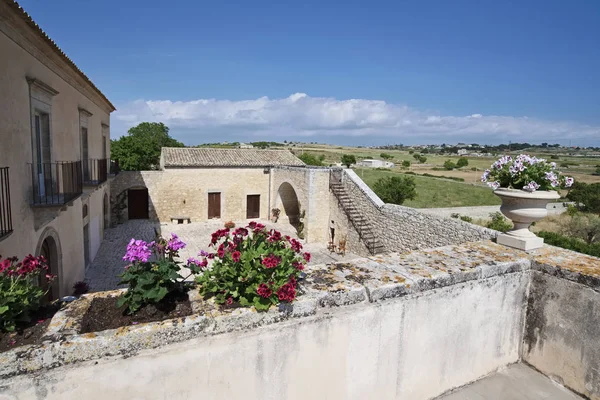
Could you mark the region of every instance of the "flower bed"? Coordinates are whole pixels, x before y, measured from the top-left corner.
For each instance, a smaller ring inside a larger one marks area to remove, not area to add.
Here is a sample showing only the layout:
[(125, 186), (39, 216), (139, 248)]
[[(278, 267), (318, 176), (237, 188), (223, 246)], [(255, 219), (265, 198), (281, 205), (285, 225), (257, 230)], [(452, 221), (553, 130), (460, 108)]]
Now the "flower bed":
[(5, 351), (20, 345), (36, 343), (41, 339), (51, 318), (61, 306), (57, 303), (47, 304), (45, 298), (51, 286), (51, 282), (55, 278), (48, 271), (48, 265), (45, 258), (28, 255), (21, 261), (14, 257), (4, 259), (0, 258), (0, 351)]

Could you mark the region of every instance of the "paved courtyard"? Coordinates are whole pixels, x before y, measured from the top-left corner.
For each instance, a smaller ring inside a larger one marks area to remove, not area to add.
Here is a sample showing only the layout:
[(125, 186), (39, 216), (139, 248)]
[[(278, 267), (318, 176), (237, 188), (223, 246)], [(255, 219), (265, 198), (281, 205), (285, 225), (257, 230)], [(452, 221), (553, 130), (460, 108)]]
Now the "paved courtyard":
[[(150, 241), (154, 239), (157, 232), (168, 238), (171, 233), (175, 233), (187, 244), (186, 248), (180, 251), (181, 260), (185, 261), (190, 257), (196, 257), (201, 250), (210, 251), (209, 245), (212, 232), (223, 227), (223, 221), (212, 221), (188, 224), (161, 224), (144, 220), (131, 220), (125, 223), (106, 230), (104, 240), (95, 258), (86, 270), (86, 281), (90, 286), (91, 291), (111, 290), (118, 287), (119, 277), (127, 263), (122, 260), (127, 244), (132, 238)], [(347, 261), (358, 257), (349, 253), (344, 256), (329, 252), (325, 244), (317, 243), (306, 244), (303, 240), (304, 249), (312, 254), (311, 264), (321, 264), (339, 261)], [(285, 235), (289, 235), (297, 238), (294, 228), (288, 224), (275, 224), (264, 221), (260, 221), (270, 228), (277, 229)], [(244, 222), (236, 226), (245, 226)]]
[(565, 388), (555, 383), (545, 376), (523, 364), (516, 364), (464, 387), (451, 394), (438, 398), (438, 400), (577, 400), (582, 398), (576, 395)]

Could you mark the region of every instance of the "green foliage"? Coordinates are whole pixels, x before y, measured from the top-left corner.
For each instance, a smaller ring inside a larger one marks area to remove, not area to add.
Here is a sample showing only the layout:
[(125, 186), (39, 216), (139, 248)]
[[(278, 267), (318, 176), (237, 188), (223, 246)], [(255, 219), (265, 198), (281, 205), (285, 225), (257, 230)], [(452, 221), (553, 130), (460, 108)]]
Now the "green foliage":
[(578, 238), (590, 244), (600, 241), (600, 216), (594, 214), (577, 212), (570, 218), (562, 221), (560, 225), (561, 233), (571, 237)]
[(295, 239), (288, 240), (275, 230), (266, 231), (264, 225), (253, 222), (244, 228), (239, 228), (235, 231), (221, 230), (214, 233), (212, 244), (219, 249), (211, 267), (196, 278), (200, 293), (204, 298), (214, 297), (215, 303), (230, 305), (236, 303), (244, 307), (254, 306), (258, 311), (264, 311), (281, 302), (291, 302), (295, 299), (297, 281), (304, 266), (310, 259), (310, 254), (302, 252), (302, 245)]
[(413, 154), (413, 158), (418, 161), (419, 161), (419, 160), (421, 156), (420, 154)]
[(375, 184), (373, 188), (374, 192), (386, 203), (398, 204), (400, 205), (404, 203), (404, 201), (413, 199), (417, 196), (415, 178), (408, 176), (404, 177), (398, 176), (392, 176), (388, 177), (380, 178)]
[(343, 154), (341, 158), (341, 163), (347, 167), (349, 168), (352, 164), (356, 164), (356, 158), (354, 155), (348, 154)]
[(427, 173), (425, 173), (420, 176), (423, 176), (441, 179), (446, 179), (453, 180), (459, 182), (464, 182), (464, 178), (447, 176), (441, 175), (435, 175)]
[(4, 259), (0, 258), (0, 331), (11, 332), (15, 330), (20, 323), (29, 323), (31, 319), (31, 314), (40, 308), (42, 302), (49, 289), (43, 289), (35, 283), (46, 278), (48, 282), (48, 288), (50, 288), (50, 283), (54, 277), (49, 274), (47, 262), (43, 257), (35, 257), (28, 255), (20, 263), (16, 257)]
[(572, 217), (578, 213), (579, 213), (579, 209), (575, 206), (571, 204), (567, 204), (566, 210), (566, 214)]
[(111, 140), (111, 158), (118, 161), (121, 170), (135, 171), (155, 169), (159, 167), (161, 147), (184, 147), (184, 145), (168, 135), (169, 129), (164, 123), (144, 122), (128, 130), (128, 134), (116, 140)]
[(412, 154), (410, 155), (414, 154), (414, 150), (409, 150), (409, 154)]
[(306, 164), (308, 165), (315, 166), (322, 166), (322, 160), (320, 160), (312, 154), (308, 153), (304, 153), (297, 157), (301, 160)]
[(418, 159), (419, 163), (423, 164), (424, 163), (428, 160), (427, 159), (426, 157), (421, 155)]
[(468, 166), (469, 163), (467, 158), (465, 157), (460, 157), (457, 162), (456, 165), (457, 168), (460, 168)]
[(490, 214), (491, 221), (487, 223), (487, 228), (502, 232), (506, 232), (512, 228), (512, 224), (499, 212), (495, 212)]
[(587, 183), (576, 182), (570, 190), (567, 196), (567, 198), (576, 203), (576, 206), (582, 211), (597, 213), (600, 213), (600, 183), (585, 184)]
[(550, 159), (551, 158), (553, 160), (558, 160), (561, 158), (557, 155), (551, 155)]
[(452, 213), (451, 216), (451, 218), (456, 218), (462, 220), (462, 221), (471, 223), (474, 220), (470, 217), (465, 215), (461, 215), (457, 213)]
[(446, 160), (444, 163), (444, 169), (447, 170), (452, 170), (458, 166), (453, 162), (450, 160)]
[(594, 175), (600, 175), (600, 166), (597, 166), (595, 171)]
[(569, 237), (556, 233), (543, 231), (536, 234), (540, 237), (544, 238), (545, 243), (551, 245), (593, 256), (600, 257), (600, 243), (588, 244), (577, 238)]
[[(184, 243), (179, 240), (173, 233), (171, 239), (167, 240), (159, 237), (156, 241), (149, 243), (139, 240), (132, 239), (127, 248), (127, 252), (124, 259), (132, 262), (120, 276), (120, 284), (127, 284), (127, 291), (117, 299), (117, 307), (126, 305), (128, 314), (133, 314), (144, 306), (158, 303), (170, 293), (183, 290), (183, 282), (185, 278), (180, 275), (181, 266), (175, 260), (179, 249), (185, 247)], [(194, 273), (199, 273), (199, 265), (189, 263), (188, 268)]]
[(250, 144), (255, 147), (259, 148), (264, 149), (272, 147), (281, 147), (286, 146), (282, 143), (270, 141), (258, 141), (256, 142), (251, 142)]
[(386, 160), (389, 160), (394, 158), (393, 156), (387, 153), (382, 153), (381, 152), (380, 157)]
[(412, 163), (408, 160), (403, 160), (401, 165), (402, 167), (402, 168), (406, 169), (410, 168), (411, 164)]

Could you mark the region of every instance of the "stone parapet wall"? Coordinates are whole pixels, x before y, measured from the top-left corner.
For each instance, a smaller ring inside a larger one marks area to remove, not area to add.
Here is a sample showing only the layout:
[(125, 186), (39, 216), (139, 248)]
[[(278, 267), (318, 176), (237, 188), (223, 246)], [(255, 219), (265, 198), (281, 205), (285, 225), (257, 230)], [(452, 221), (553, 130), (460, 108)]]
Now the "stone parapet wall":
[[(370, 222), (373, 231), (378, 235), (378, 239), (383, 243), (386, 252), (406, 251), (423, 248), (429, 248), (495, 238), (498, 232), (459, 220), (442, 218), (422, 213), (417, 209), (391, 204), (386, 204), (351, 170), (343, 170), (342, 184), (352, 198), (353, 203)], [(332, 214), (340, 217), (341, 228), (348, 236), (352, 251), (365, 255), (365, 246), (361, 244), (357, 234), (347, 217), (343, 218), (343, 211), (334, 209), (340, 207), (337, 201), (331, 200)]]
[[(77, 334), (77, 325), (90, 301), (78, 300), (53, 320), (43, 345), (25, 346), (0, 354), (0, 398), (38, 399), (41, 392), (48, 399), (129, 399), (132, 393), (141, 398), (194, 398), (300, 399), (315, 398), (342, 399), (430, 399), (523, 359), (573, 389), (593, 399), (600, 398), (600, 378), (595, 374), (598, 358), (593, 340), (600, 317), (595, 311), (599, 302), (600, 259), (548, 247), (530, 254), (483, 241), (402, 254), (391, 254), (334, 264), (308, 267), (306, 280), (301, 281), (302, 295), (293, 303), (260, 314), (250, 309), (220, 309), (196, 296), (192, 301), (196, 315), (167, 321), (135, 325), (97, 333)], [(531, 349), (543, 349), (547, 359), (536, 358)], [(561, 348), (552, 341), (558, 338), (569, 345)], [(560, 281), (549, 286), (543, 279)], [(579, 286), (562, 288), (562, 284)]]

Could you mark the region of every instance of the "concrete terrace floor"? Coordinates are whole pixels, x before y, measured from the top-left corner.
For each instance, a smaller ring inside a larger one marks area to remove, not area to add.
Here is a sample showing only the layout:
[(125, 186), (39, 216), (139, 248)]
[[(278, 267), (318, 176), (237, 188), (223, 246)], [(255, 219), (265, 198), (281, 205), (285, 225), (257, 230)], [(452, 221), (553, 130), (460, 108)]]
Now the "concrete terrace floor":
[[(201, 250), (210, 251), (209, 245), (211, 237), (211, 233), (223, 227), (223, 221), (212, 221), (188, 224), (161, 224), (145, 220), (130, 220), (125, 223), (106, 230), (103, 242), (95, 258), (86, 269), (85, 279), (90, 286), (91, 291), (111, 290), (118, 287), (119, 277), (127, 263), (122, 260), (127, 245), (131, 238), (153, 241), (157, 231), (165, 237), (170, 237), (171, 233), (177, 234), (187, 245), (180, 253), (180, 257), (183, 262), (190, 257), (196, 257)], [(340, 261), (348, 261), (359, 257), (349, 252), (344, 256), (329, 252), (323, 243), (307, 243), (303, 241), (304, 249), (312, 254), (311, 265), (324, 264)], [(297, 238), (295, 229), (290, 224), (274, 224), (267, 221), (260, 221), (270, 229), (273, 228), (281, 231), (283, 235), (288, 235)], [(236, 223), (236, 226), (245, 226), (246, 223)], [(181, 274), (187, 274), (185, 270)]]
[(523, 364), (514, 364), (503, 370), (502, 370), (464, 387), (450, 394), (437, 398), (437, 400), (581, 400), (582, 398), (554, 382), (547, 377)]

